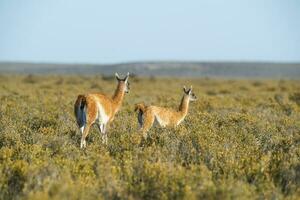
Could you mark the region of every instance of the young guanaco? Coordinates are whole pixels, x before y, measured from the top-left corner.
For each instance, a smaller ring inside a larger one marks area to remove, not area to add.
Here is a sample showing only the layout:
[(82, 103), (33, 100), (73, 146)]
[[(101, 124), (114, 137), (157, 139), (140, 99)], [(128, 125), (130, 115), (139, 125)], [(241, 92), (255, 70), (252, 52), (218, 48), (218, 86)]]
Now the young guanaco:
[(143, 103), (139, 103), (135, 105), (135, 111), (138, 111), (138, 122), (140, 126), (140, 128), (145, 139), (147, 137), (146, 133), (152, 126), (154, 122), (156, 122), (162, 127), (171, 126), (175, 127), (179, 125), (184, 119), (186, 116), (188, 112), (189, 104), (190, 101), (195, 101), (197, 98), (193, 92), (192, 91), (192, 86), (187, 90), (184, 85), (183, 89), (184, 93), (180, 104), (178, 110), (175, 110), (167, 108), (155, 106), (147, 106)]
[(95, 124), (98, 126), (99, 130), (102, 134), (102, 139), (103, 143), (107, 144), (107, 132), (106, 134), (107, 125), (112, 122), (116, 114), (119, 110), (122, 104), (124, 97), (125, 93), (129, 93), (129, 81), (128, 83), (129, 72), (125, 78), (120, 78), (116, 72), (115, 76), (118, 82), (117, 87), (113, 96), (109, 97), (103, 94), (99, 93), (95, 93), (83, 95), (78, 96), (74, 106), (74, 111), (78, 126), (82, 135), (80, 148), (86, 147), (86, 138), (89, 133), (89, 128), (90, 130), (91, 125)]

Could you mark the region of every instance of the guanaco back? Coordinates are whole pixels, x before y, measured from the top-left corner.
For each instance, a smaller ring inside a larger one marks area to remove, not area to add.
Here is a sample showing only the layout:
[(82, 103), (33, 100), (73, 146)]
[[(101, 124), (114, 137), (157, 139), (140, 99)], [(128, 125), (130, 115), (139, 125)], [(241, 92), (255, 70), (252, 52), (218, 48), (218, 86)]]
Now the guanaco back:
[(116, 114), (119, 110), (122, 104), (124, 98), (124, 94), (129, 92), (129, 81), (128, 83), (129, 72), (125, 78), (120, 78), (116, 72), (115, 76), (118, 82), (117, 87), (113, 96), (109, 97), (103, 94), (99, 93), (95, 93), (83, 95), (78, 96), (74, 106), (74, 111), (78, 126), (82, 135), (80, 148), (86, 147), (86, 138), (89, 133), (89, 128), (90, 130), (91, 125), (95, 124), (98, 126), (99, 130), (102, 134), (102, 139), (103, 143), (107, 144), (107, 132), (106, 134), (107, 125), (112, 122)]
[(184, 93), (184, 94), (180, 103), (178, 110), (173, 110), (173, 109), (155, 106), (147, 106), (143, 103), (139, 103), (135, 105), (135, 111), (138, 111), (138, 122), (143, 135), (146, 139), (147, 136), (146, 133), (152, 126), (154, 122), (157, 122), (161, 127), (172, 126), (174, 127), (179, 125), (184, 119), (186, 116), (188, 112), (189, 104), (190, 101), (195, 101), (197, 98), (193, 92), (192, 91), (192, 86), (187, 90), (184, 85), (183, 89)]

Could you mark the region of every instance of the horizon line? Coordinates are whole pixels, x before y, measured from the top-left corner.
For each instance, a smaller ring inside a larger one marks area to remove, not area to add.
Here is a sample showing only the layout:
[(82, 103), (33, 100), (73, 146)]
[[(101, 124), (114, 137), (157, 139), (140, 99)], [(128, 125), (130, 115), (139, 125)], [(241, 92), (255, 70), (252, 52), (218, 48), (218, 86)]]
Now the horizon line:
[(274, 64), (300, 64), (300, 60), (298, 61), (279, 61), (259, 60), (174, 60), (162, 60), (156, 59), (158, 60), (134, 60), (130, 61), (110, 62), (80, 62), (65, 62), (57, 61), (59, 62), (47, 61), (18, 61), (4, 60), (0, 60), (0, 64), (43, 64), (64, 65), (111, 65), (130, 64), (144, 64), (149, 63), (153, 64), (164, 63), (212, 63), (245, 63)]

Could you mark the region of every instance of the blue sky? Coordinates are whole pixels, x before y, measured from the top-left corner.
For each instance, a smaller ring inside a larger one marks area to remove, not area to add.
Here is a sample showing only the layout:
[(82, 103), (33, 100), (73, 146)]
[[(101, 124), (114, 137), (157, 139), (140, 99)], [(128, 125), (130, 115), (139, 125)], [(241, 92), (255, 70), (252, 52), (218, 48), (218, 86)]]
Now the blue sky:
[(80, 1), (72, 0), (23, 0), (0, 0), (0, 61), (52, 62), (67, 63), (112, 63), (151, 60), (216, 61), (267, 61), (300, 62), (300, 0), (295, 0), (196, 0), (179, 1), (175, 0), (154, 0), (150, 1), (134, 0), (119, 1), (85, 0)]

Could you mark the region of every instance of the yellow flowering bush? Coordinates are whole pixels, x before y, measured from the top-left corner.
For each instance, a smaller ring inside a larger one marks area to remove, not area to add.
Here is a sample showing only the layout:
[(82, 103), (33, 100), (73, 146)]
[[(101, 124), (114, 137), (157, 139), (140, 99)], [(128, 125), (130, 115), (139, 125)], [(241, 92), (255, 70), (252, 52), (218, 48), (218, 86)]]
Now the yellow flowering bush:
[[(299, 100), (300, 82), (296, 80), (237, 80), (169, 78), (148, 78), (138, 77), (130, 78), (131, 90), (126, 96), (123, 106), (108, 130), (108, 144), (103, 146), (97, 126), (92, 128), (88, 137), (86, 149), (80, 149), (80, 134), (73, 115), (73, 105), (77, 95), (92, 92), (102, 92), (112, 96), (116, 83), (113, 77), (66, 75), (62, 76), (52, 75), (1, 75), (0, 84), (0, 199), (213, 199), (300, 199), (300, 111)], [(147, 140), (143, 140), (138, 130), (137, 115), (133, 112), (134, 104), (143, 101), (147, 104), (153, 104), (177, 108), (182, 97), (182, 85), (192, 85), (199, 100), (191, 103), (188, 115), (182, 124), (175, 128), (152, 127)]]

